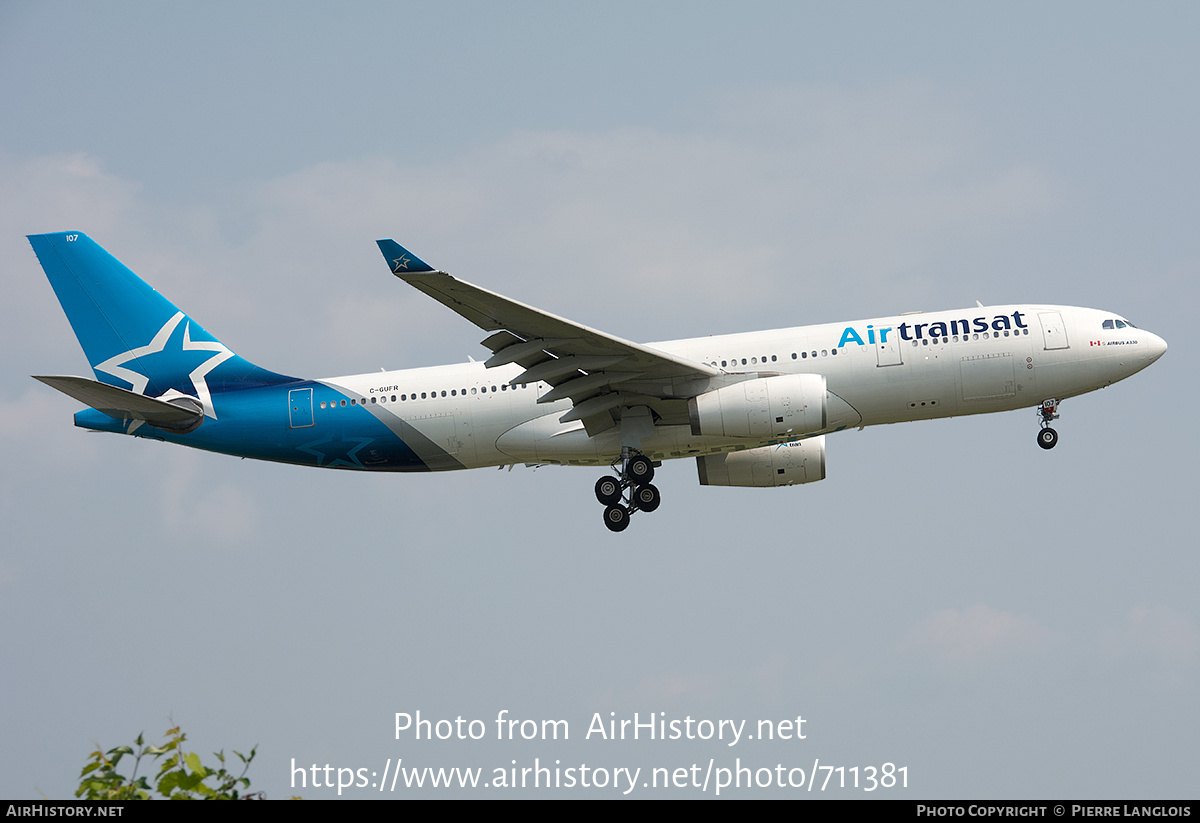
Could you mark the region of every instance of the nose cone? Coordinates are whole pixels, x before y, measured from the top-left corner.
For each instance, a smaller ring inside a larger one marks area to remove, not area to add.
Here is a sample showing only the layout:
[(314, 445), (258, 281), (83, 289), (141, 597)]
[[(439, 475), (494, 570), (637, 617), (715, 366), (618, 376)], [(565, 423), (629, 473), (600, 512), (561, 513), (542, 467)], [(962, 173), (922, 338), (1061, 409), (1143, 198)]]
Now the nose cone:
[(1149, 352), (1149, 362), (1152, 363), (1158, 359), (1166, 352), (1168, 347), (1165, 341), (1160, 337), (1149, 332), (1147, 341)]

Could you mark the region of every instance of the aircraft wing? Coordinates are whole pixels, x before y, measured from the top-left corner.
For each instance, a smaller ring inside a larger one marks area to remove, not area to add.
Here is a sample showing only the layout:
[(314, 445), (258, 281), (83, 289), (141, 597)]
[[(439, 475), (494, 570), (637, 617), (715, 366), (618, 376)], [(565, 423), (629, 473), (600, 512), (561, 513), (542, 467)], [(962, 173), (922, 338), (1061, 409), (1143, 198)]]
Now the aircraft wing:
[(526, 369), (510, 381), (511, 385), (542, 381), (554, 387), (538, 399), (542, 404), (570, 397), (573, 407), (559, 421), (583, 420), (591, 434), (613, 425), (609, 411), (620, 406), (649, 405), (662, 415), (674, 411), (654, 401), (684, 400), (706, 389), (710, 379), (722, 374), (716, 369), (595, 330), (465, 282), (432, 268), (392, 240), (381, 240), (377, 243), (395, 275), (492, 334), (481, 342), (494, 353), (484, 364), (491, 368), (516, 362)]

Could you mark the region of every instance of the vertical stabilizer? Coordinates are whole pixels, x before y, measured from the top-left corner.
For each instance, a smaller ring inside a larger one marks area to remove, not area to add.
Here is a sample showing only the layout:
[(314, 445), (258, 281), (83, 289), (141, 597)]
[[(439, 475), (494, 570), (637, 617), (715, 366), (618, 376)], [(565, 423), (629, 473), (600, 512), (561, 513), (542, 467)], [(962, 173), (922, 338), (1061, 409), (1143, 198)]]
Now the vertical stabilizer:
[(158, 397), (173, 391), (199, 399), (208, 415), (213, 417), (211, 392), (227, 388), (290, 382), (295, 379), (261, 369), (239, 357), (82, 232), (30, 235), (29, 240), (99, 381), (150, 397)]

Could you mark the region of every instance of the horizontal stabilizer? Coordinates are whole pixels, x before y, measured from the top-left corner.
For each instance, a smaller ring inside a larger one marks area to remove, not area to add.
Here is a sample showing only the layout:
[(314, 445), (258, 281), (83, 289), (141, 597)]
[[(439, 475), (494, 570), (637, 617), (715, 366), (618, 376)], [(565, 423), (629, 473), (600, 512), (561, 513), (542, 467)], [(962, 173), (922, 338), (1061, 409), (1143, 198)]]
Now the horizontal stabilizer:
[(180, 405), (154, 398), (147, 397), (125, 389), (77, 376), (34, 376), (34, 378), (106, 415), (118, 419), (140, 420), (155, 427), (177, 432), (188, 432), (197, 427), (203, 420), (203, 410), (197, 400), (184, 397), (179, 398)]

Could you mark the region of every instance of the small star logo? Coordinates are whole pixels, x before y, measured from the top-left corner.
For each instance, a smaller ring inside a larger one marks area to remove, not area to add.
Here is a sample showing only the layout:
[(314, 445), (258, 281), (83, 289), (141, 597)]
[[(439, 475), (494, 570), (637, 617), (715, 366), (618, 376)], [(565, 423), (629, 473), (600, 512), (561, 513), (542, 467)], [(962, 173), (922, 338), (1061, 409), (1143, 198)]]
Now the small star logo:
[(300, 451), (316, 456), (318, 467), (335, 467), (339, 466), (356, 467), (363, 468), (363, 464), (358, 456), (358, 452), (365, 447), (374, 442), (374, 438), (364, 438), (344, 437), (340, 435), (332, 435), (327, 437), (309, 442), (297, 447)]
[(402, 256), (393, 260), (393, 273), (397, 273), (402, 269), (408, 270), (408, 263), (412, 261), (408, 256)]

